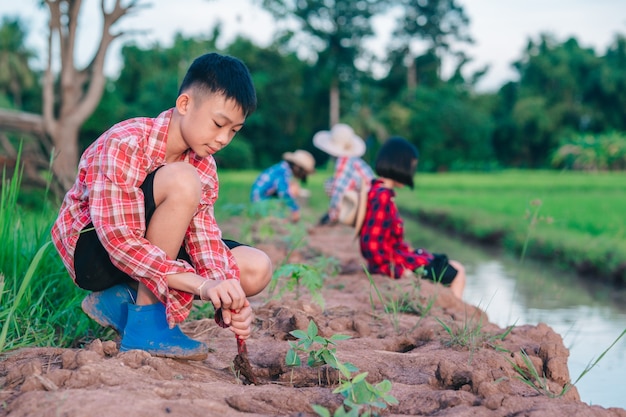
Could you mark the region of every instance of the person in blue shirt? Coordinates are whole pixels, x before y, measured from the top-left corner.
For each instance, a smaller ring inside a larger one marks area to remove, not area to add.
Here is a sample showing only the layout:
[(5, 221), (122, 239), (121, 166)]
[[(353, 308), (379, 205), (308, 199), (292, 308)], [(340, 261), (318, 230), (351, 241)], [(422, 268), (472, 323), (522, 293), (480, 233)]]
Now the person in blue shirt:
[(297, 151), (284, 153), (282, 161), (268, 168), (259, 174), (252, 186), (250, 198), (252, 203), (273, 198), (277, 198), (283, 200), (289, 208), (291, 212), (291, 220), (296, 223), (300, 218), (300, 208), (296, 199), (299, 193), (300, 188), (297, 180), (301, 183), (306, 183), (307, 176), (315, 173), (315, 160), (311, 153), (304, 150), (295, 150)]

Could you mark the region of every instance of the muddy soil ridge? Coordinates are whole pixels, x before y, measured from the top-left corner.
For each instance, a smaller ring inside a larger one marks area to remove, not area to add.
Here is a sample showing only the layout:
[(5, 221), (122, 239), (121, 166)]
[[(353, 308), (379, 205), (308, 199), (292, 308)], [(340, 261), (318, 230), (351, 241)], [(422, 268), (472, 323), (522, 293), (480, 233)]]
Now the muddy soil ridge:
[[(517, 326), (505, 330), (489, 322), (487, 315), (478, 308), (456, 299), (449, 290), (426, 281), (416, 283), (397, 281), (378, 275), (372, 276), (373, 286), (362, 268), (362, 262), (351, 228), (336, 226), (310, 229), (306, 246), (291, 252), (279, 243), (258, 245), (271, 256), (275, 264), (308, 262), (317, 257), (331, 257), (338, 260), (340, 272), (326, 280), (322, 292), (323, 308), (303, 290), (297, 299), (292, 291), (285, 293), (278, 299), (272, 299), (266, 291), (251, 300), (256, 314), (256, 331), (246, 343), (257, 384), (248, 384), (236, 371), (233, 362), (238, 353), (236, 340), (230, 331), (218, 327), (213, 319), (190, 320), (182, 326), (186, 333), (209, 344), (211, 351), (205, 361), (184, 361), (155, 357), (141, 351), (119, 352), (119, 340), (95, 340), (81, 349), (45, 348), (37, 347), (17, 350), (3, 355), (0, 362), (0, 416), (133, 416), (137, 417), (174, 416), (197, 417), (216, 416), (316, 416), (310, 404), (321, 405), (332, 411), (342, 404), (343, 396), (332, 393), (338, 384), (339, 373), (328, 367), (308, 367), (304, 355), (302, 367), (287, 367), (285, 362), (292, 330), (305, 330), (312, 319), (324, 339), (341, 333), (351, 338), (336, 342), (336, 354), (340, 361), (352, 363), (361, 372), (368, 372), (367, 381), (373, 384), (386, 380), (392, 382), (391, 394), (398, 402), (379, 413), (388, 416), (558, 416), (626, 417), (626, 410), (587, 404), (581, 401), (575, 386), (559, 396), (570, 379), (567, 363), (569, 354), (560, 336), (546, 324)], [(406, 299), (415, 301), (413, 311), (395, 314), (383, 306)], [(529, 363), (543, 377), (535, 390), (520, 375), (532, 376)], [(372, 292), (374, 287), (381, 293), (382, 300)]]

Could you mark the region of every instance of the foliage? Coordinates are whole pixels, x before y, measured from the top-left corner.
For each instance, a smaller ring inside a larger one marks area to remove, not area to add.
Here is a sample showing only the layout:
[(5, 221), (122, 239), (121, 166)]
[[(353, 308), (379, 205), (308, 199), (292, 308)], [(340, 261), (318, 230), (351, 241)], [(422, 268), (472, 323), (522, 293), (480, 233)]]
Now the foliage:
[[(444, 343), (448, 346), (457, 346), (468, 349), (472, 353), (486, 345), (493, 347), (498, 350), (502, 349), (494, 343), (498, 341), (503, 341), (510, 333), (513, 329), (514, 325), (509, 326), (503, 333), (494, 335), (489, 334), (483, 331), (483, 327), (482, 316), (477, 319), (473, 316), (468, 318), (467, 314), (462, 325), (457, 325), (455, 321), (450, 325), (446, 323), (440, 318), (435, 318), (450, 338)], [(472, 358), (470, 355), (470, 362)]]
[[(524, 349), (521, 349), (520, 354), (524, 366), (519, 366), (507, 357), (505, 358), (513, 367), (517, 374), (516, 377), (525, 384), (540, 394), (553, 398), (558, 398), (563, 396), (597, 365), (602, 358), (607, 354), (609, 350), (613, 348), (622, 337), (626, 335), (626, 329), (624, 329), (620, 335), (594, 360), (589, 363), (574, 382), (567, 382), (558, 393), (552, 392), (548, 384), (547, 379), (543, 373), (538, 370)], [(510, 351), (507, 355), (509, 357)]]
[[(296, 343), (289, 341), (290, 348), (286, 356), (286, 365), (294, 367), (301, 366), (300, 352), (307, 354), (307, 365), (313, 367), (318, 367), (322, 365), (327, 365), (339, 371), (342, 377), (340, 384), (332, 393), (341, 393), (344, 397), (343, 405), (336, 409), (333, 416), (379, 416), (378, 410), (386, 408), (388, 404), (398, 404), (397, 399), (389, 394), (392, 387), (390, 381), (384, 380), (374, 386), (366, 380), (368, 373), (364, 372), (353, 376), (352, 374), (359, 371), (353, 364), (346, 362), (341, 362), (336, 355), (335, 341), (350, 339), (345, 335), (333, 335), (329, 338), (325, 338), (319, 335), (317, 325), (311, 320), (308, 325), (306, 332), (298, 329), (289, 333), (297, 339)], [(324, 407), (317, 405), (311, 405), (315, 412), (322, 416), (330, 416), (330, 411)], [(316, 350), (312, 347), (320, 345)]]
[(249, 142), (244, 138), (235, 137), (231, 143), (214, 156), (215, 157), (218, 168), (222, 169), (250, 169), (254, 167), (254, 153), (253, 148)]
[(324, 300), (321, 291), (323, 287), (325, 277), (335, 275), (338, 271), (338, 261), (334, 258), (319, 256), (305, 263), (287, 263), (280, 266), (274, 271), (268, 290), (271, 296), (278, 286), (278, 292), (275, 297), (280, 298), (286, 293), (294, 293), (296, 301), (300, 298), (303, 287), (308, 291), (314, 302), (324, 308)]
[(489, 115), (486, 109), (471, 99), (460, 95), (452, 85), (442, 85), (437, 87), (417, 87), (414, 92), (407, 93), (401, 99), (391, 104), (379, 116), (385, 125), (393, 125), (395, 134), (403, 136), (416, 145), (420, 152), (419, 170), (424, 171), (445, 171), (463, 168), (488, 168), (495, 165), (494, 154), (489, 141), (484, 139), (491, 136), (492, 129)]
[(46, 203), (40, 212), (26, 212), (18, 205), (18, 198), (21, 182), (21, 164), (18, 163), (9, 182), (4, 171), (0, 196), (0, 238), (3, 243), (0, 247), (0, 321), (1, 325), (0, 340), (0, 352), (28, 346), (76, 346), (91, 334), (90, 321), (79, 309), (81, 293), (73, 283), (55, 251), (50, 250), (49, 228), (55, 212)]
[(10, 98), (11, 103), (10, 107), (21, 109), (23, 104), (24, 92), (33, 88), (36, 83), (36, 74), (30, 66), (30, 62), (35, 56), (35, 52), (26, 46), (25, 41), (27, 34), (23, 23), (18, 19), (7, 17), (3, 17), (0, 27), (0, 96), (5, 95)]
[[(301, 366), (301, 360), (298, 354), (300, 352), (307, 354), (307, 365), (311, 367), (317, 367), (326, 364), (337, 370), (339, 361), (336, 355), (336, 342), (349, 339), (351, 336), (337, 334), (333, 335), (329, 338), (325, 338), (318, 334), (318, 327), (312, 319), (308, 325), (306, 332), (298, 329), (289, 333), (296, 338), (297, 342), (289, 341), (290, 348), (286, 355), (286, 366)], [(354, 370), (353, 365), (347, 364), (343, 364)], [(320, 345), (318, 349), (313, 348), (314, 345)]]
[(552, 165), (556, 168), (572, 170), (595, 171), (622, 171), (626, 170), (626, 134), (615, 132), (607, 132), (609, 133), (595, 135), (589, 134), (581, 134), (575, 135), (564, 142), (554, 153), (552, 159)]
[(401, 330), (399, 326), (399, 314), (403, 313), (408, 314), (418, 314), (420, 318), (413, 327), (416, 328), (420, 323), (422, 319), (428, 315), (432, 308), (437, 296), (432, 296), (425, 300), (420, 296), (421, 280), (420, 274), (424, 270), (421, 267), (411, 279), (411, 285), (410, 290), (393, 291), (388, 294), (381, 291), (376, 284), (368, 270), (364, 267), (365, 274), (366, 274), (370, 283), (370, 304), (373, 311), (375, 311), (375, 305), (374, 298), (372, 294), (372, 288), (379, 302), (383, 305), (383, 311), (388, 317), (395, 331), (399, 334)]
[(548, 381), (544, 374), (539, 372), (526, 352), (522, 349), (520, 353), (524, 366), (523, 368), (507, 358), (506, 359), (513, 367), (517, 374), (517, 378), (525, 384), (538, 392), (551, 398), (557, 398), (561, 397), (567, 393), (572, 386), (567, 382), (558, 393), (553, 393), (548, 385)]

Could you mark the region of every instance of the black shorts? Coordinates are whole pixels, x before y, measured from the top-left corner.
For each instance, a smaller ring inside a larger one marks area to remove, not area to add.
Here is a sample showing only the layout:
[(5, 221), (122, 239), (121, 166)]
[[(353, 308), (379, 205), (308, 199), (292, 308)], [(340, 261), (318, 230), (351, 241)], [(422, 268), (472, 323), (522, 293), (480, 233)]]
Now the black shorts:
[[(91, 222), (81, 232), (75, 249), (74, 260), (74, 266), (76, 278), (76, 284), (83, 289), (93, 291), (101, 291), (121, 283), (134, 282), (132, 278), (113, 265), (108, 254), (99, 239)], [(153, 183), (156, 170), (147, 176), (141, 187), (143, 192), (147, 227), (156, 209), (153, 191)], [(189, 255), (182, 246), (178, 255), (178, 259), (182, 259), (193, 265)], [(222, 239), (228, 248), (232, 249), (243, 244), (232, 240)]]
[(449, 264), (447, 255), (443, 254), (433, 254), (434, 258), (428, 265), (424, 267), (424, 273), (423, 278), (427, 279), (447, 285), (449, 285), (455, 278), (458, 272), (453, 266)]

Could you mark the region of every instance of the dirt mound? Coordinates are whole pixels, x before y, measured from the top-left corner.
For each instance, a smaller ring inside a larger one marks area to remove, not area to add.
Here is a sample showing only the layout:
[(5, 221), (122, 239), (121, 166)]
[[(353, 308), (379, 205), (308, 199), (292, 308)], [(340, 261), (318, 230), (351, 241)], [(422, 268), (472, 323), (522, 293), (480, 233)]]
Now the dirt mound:
[[(118, 352), (118, 340), (96, 341), (82, 349), (38, 348), (22, 349), (6, 354), (0, 364), (0, 416), (159, 416), (315, 416), (311, 404), (317, 404), (333, 411), (343, 403), (343, 396), (332, 392), (343, 379), (337, 370), (327, 365), (308, 367), (306, 353), (301, 354), (302, 366), (288, 367), (285, 360), (289, 350), (298, 341), (289, 333), (298, 329), (306, 332), (311, 321), (315, 322), (318, 337), (327, 340), (336, 335), (348, 335), (349, 339), (335, 341), (336, 357), (340, 362), (353, 364), (359, 373), (367, 372), (367, 380), (372, 386), (386, 379), (392, 383), (390, 393), (398, 402), (379, 412), (384, 415), (491, 416), (626, 416), (626, 410), (589, 405), (580, 401), (575, 387), (560, 395), (570, 378), (567, 366), (568, 352), (560, 336), (545, 324), (504, 329), (490, 323), (484, 311), (455, 299), (449, 290), (426, 281), (414, 282), (395, 281), (381, 276), (372, 276), (373, 286), (363, 271), (357, 247), (348, 228), (338, 226), (310, 230), (307, 248), (290, 253), (289, 262), (307, 264), (317, 257), (332, 257), (339, 260), (340, 273), (327, 280), (322, 291), (323, 308), (304, 290), (297, 299), (293, 292), (284, 292), (279, 299), (272, 299), (267, 291), (253, 299), (257, 328), (246, 344), (258, 384), (250, 385), (234, 370), (233, 361), (238, 352), (235, 336), (209, 319), (186, 322), (183, 328), (188, 334), (209, 344), (211, 352), (206, 360), (199, 362), (159, 358), (140, 351)], [(277, 266), (284, 262), (288, 251), (279, 244), (263, 246)], [(541, 377), (535, 389), (523, 380), (533, 380), (534, 371)]]

